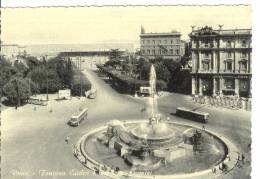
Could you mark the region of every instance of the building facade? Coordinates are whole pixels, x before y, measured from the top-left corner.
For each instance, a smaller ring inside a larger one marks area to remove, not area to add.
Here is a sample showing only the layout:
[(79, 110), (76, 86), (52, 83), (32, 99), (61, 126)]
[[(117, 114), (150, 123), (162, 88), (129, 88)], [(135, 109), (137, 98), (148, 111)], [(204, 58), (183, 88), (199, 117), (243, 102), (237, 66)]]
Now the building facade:
[(243, 97), (251, 97), (251, 53), (252, 49), (251, 44), (251, 35), (252, 37), (251, 29), (240, 29), (222, 30), (221, 25), (216, 31), (207, 26), (197, 30), (192, 29), (192, 32), (189, 34), (191, 42), (192, 73), (192, 94), (212, 96), (217, 95), (233, 95)]
[(164, 59), (168, 59), (179, 60), (182, 55), (184, 55), (185, 46), (185, 42), (181, 40), (181, 33), (176, 31), (173, 31), (169, 33), (145, 33), (145, 31), (142, 27), (140, 37), (140, 50), (141, 56), (142, 56), (148, 59), (153, 59), (157, 57), (161, 57)]

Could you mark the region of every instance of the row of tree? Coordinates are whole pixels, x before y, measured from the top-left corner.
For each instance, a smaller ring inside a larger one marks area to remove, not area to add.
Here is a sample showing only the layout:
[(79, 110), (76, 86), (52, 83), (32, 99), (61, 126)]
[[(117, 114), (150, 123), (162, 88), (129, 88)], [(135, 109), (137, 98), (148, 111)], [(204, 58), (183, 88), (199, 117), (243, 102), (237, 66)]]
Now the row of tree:
[[(79, 85), (83, 91), (90, 89), (90, 83), (82, 73), (74, 70), (73, 65), (70, 59), (65, 60), (59, 56), (52, 58), (48, 60), (44, 57), (39, 60), (35, 57), (31, 56), (21, 56), (19, 61), (15, 61), (13, 65), (7, 60), (1, 56), (0, 65), (0, 98), (5, 97), (7, 98), (6, 102), (9, 104), (21, 104), (25, 102), (30, 96), (34, 94), (45, 93), (56, 93), (59, 89), (68, 88), (72, 90), (72, 94), (79, 95), (78, 90)], [(80, 77), (81, 80), (79, 82), (79, 75)]]
[(161, 89), (165, 88), (170, 91), (178, 92), (188, 94), (191, 92), (191, 77), (189, 69), (184, 70), (182, 67), (187, 63), (187, 59), (183, 57), (180, 61), (176, 61), (171, 59), (163, 59), (162, 57), (158, 57), (154, 59), (149, 60), (142, 58), (136, 59), (133, 55), (122, 60), (112, 59), (105, 64), (105, 67), (110, 67), (120, 69), (126, 73), (127, 75), (139, 80), (147, 81), (149, 78), (150, 68), (151, 64), (154, 64), (156, 72), (157, 78), (158, 80), (163, 81), (165, 85)]

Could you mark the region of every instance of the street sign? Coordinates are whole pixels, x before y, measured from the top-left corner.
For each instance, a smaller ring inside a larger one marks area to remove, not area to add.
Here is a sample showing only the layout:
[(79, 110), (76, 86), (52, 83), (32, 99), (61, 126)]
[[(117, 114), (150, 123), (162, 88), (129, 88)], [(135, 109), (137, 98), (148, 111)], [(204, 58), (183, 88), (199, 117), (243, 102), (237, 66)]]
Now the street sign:
[(59, 90), (58, 93), (58, 98), (61, 99), (70, 99), (71, 97), (71, 90), (69, 89), (65, 89), (67, 90)]

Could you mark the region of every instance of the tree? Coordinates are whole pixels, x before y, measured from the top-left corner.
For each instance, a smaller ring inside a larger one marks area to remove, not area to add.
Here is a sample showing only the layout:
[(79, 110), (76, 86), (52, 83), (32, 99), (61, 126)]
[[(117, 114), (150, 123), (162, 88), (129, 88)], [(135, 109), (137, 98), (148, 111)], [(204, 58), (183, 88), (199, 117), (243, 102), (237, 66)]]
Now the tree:
[(29, 69), (29, 71), (30, 71), (39, 66), (42, 65), (42, 62), (40, 61), (35, 57), (31, 56), (26, 56), (28, 57), (23, 57), (23, 58), (25, 61)]
[[(34, 69), (28, 74), (28, 78), (32, 78), (31, 79), (38, 87), (41, 93), (46, 93), (47, 89), (47, 87), (49, 92), (57, 92), (61, 87), (62, 89), (62, 84), (56, 71), (53, 69), (47, 69), (46, 66), (41, 66)], [(48, 81), (48, 86), (47, 86), (47, 79)], [(48, 72), (46, 71), (48, 70)]]
[(14, 62), (14, 69), (16, 70), (17, 74), (16, 75), (21, 77), (25, 77), (27, 75), (28, 69), (22, 62), (19, 62), (18, 60)]
[(14, 69), (9, 61), (8, 61), (3, 57), (1, 57), (0, 62), (0, 68), (1, 66), (0, 71), (0, 99), (2, 95), (3, 90), (2, 92), (4, 86), (11, 78), (15, 73), (16, 75), (16, 73), (15, 69)]
[(71, 88), (71, 85), (73, 81), (73, 77), (74, 73), (73, 72), (73, 68), (72, 64), (71, 59), (68, 59), (66, 66), (66, 71), (64, 79), (65, 78), (64, 82), (65, 80), (65, 85), (70, 88)]
[(15, 104), (19, 106), (22, 103), (29, 98), (29, 94), (30, 94), (28, 81), (25, 80), (25, 79), (18, 77), (13, 77), (9, 82), (4, 85), (3, 90), (4, 95), (7, 97), (9, 103), (11, 104)]
[(165, 81), (167, 83), (169, 82), (171, 75), (171, 74), (166, 65), (162, 62), (157, 62), (156, 64), (155, 62), (155, 67), (157, 78), (158, 79)]

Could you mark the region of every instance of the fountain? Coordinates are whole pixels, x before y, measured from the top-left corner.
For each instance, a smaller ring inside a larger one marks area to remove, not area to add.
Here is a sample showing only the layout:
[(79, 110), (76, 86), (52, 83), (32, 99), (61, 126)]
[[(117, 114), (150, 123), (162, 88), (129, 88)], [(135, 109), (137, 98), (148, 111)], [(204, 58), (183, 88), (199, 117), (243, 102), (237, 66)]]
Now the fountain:
[[(156, 72), (154, 66), (151, 65), (149, 78), (150, 92), (149, 100), (150, 111), (148, 120), (132, 120), (125, 122), (117, 120), (112, 120), (106, 125), (95, 129), (85, 134), (77, 144), (74, 153), (81, 162), (90, 169), (97, 171), (103, 171), (103, 174), (113, 177), (114, 173), (110, 171), (116, 171), (116, 175), (141, 177), (143, 173), (148, 171), (152, 179), (154, 175), (160, 178), (175, 178), (180, 175), (182, 178), (191, 177), (195, 171), (197, 176), (205, 175), (212, 172), (208, 167), (214, 167), (224, 161), (225, 157), (236, 148), (231, 144), (227, 145), (228, 141), (211, 132), (202, 129), (198, 127), (164, 120), (158, 112), (156, 86)], [(202, 160), (206, 164), (201, 164)]]
[(171, 128), (170, 129), (166, 123), (161, 122), (161, 117), (158, 113), (156, 87), (156, 74), (155, 70), (154, 65), (151, 65), (150, 70), (149, 81), (150, 87), (149, 106), (150, 104), (151, 114), (148, 123), (143, 123), (141, 124), (137, 127), (132, 130), (131, 129), (131, 134), (137, 138), (140, 139), (146, 140), (152, 144), (156, 144), (156, 143), (160, 144), (174, 138), (175, 134), (173, 130)]

